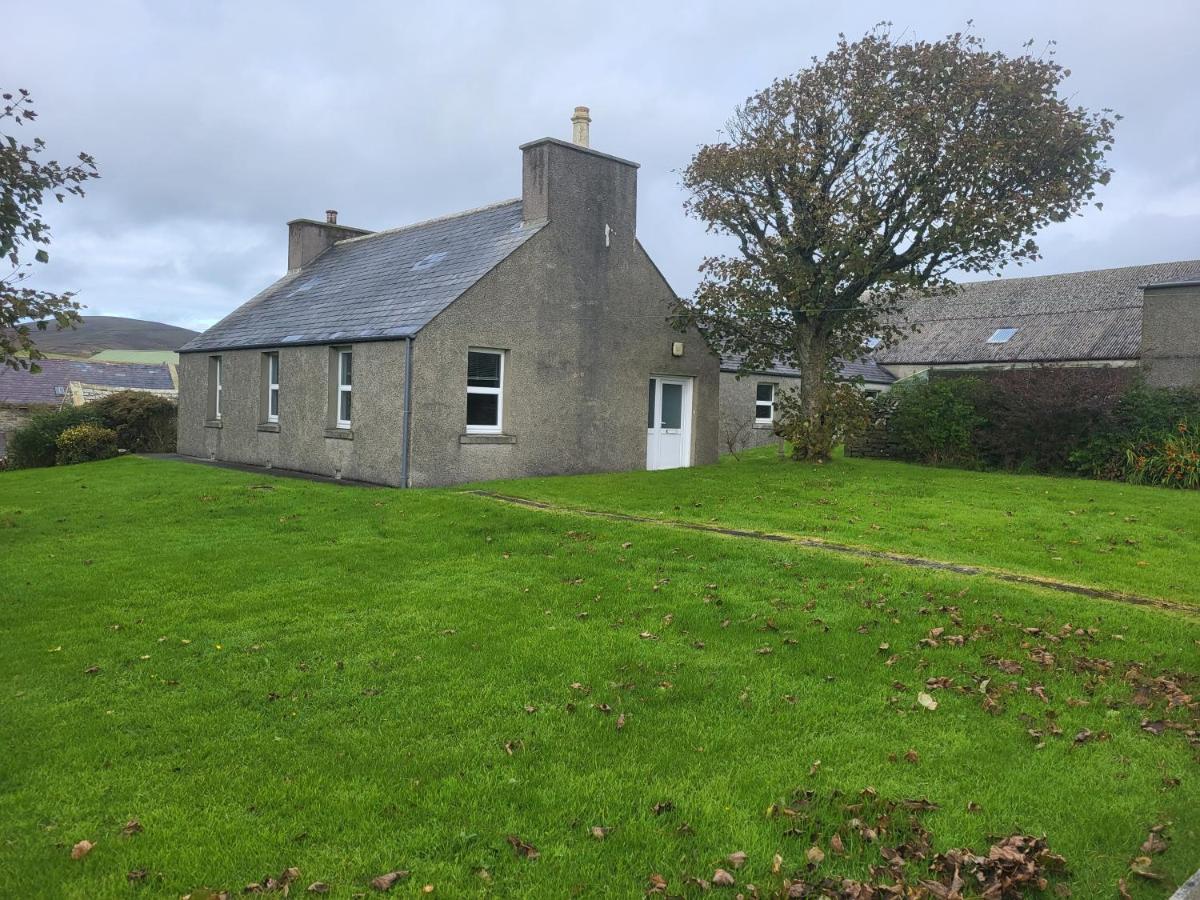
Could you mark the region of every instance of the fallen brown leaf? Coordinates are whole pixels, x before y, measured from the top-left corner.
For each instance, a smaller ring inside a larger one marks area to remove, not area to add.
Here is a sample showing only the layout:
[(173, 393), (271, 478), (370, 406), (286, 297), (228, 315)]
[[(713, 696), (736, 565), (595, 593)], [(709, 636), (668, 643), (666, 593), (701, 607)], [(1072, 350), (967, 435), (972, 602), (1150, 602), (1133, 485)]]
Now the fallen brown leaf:
[(733, 886), (736, 882), (734, 876), (724, 869), (718, 868), (715, 871), (711, 879), (712, 885), (723, 887)]
[(370, 883), (375, 890), (383, 892), (388, 891), (396, 884), (400, 881), (409, 878), (410, 872), (406, 870), (397, 870), (375, 877)]
[(731, 854), (727, 857), (727, 860), (733, 869), (740, 869), (745, 863), (747, 859), (747, 854), (742, 851), (738, 851)]
[(1160, 825), (1152, 828), (1146, 840), (1141, 846), (1142, 853), (1147, 855), (1154, 854), (1159, 854), (1165, 852), (1168, 848), (1169, 843), (1162, 834), (1164, 826)]
[(72, 848), (70, 856), (74, 860), (80, 859), (87, 855), (94, 848), (95, 844), (88, 840), (84, 839), (76, 843)]
[(1140, 856), (1132, 860), (1129, 867), (1131, 872), (1143, 878), (1159, 881), (1165, 879), (1165, 876), (1151, 870), (1152, 860), (1147, 856)]
[(806, 858), (809, 864), (814, 865), (818, 865), (825, 860), (825, 854), (819, 847), (814, 845), (807, 850), (806, 854)]
[(327, 883), (317, 881), (309, 885), (306, 890), (308, 893), (319, 894), (328, 894), (331, 888)]
[(508, 835), (506, 839), (508, 843), (512, 846), (514, 851), (517, 856), (532, 860), (538, 858), (540, 854), (536, 847), (515, 835)]

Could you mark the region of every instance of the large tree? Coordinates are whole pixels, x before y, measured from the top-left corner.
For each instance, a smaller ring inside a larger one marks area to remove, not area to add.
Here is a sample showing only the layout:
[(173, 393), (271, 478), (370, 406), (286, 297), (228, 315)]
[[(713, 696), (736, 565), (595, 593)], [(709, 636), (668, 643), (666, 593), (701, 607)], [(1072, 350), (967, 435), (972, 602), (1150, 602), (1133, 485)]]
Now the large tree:
[[(0, 275), (0, 362), (12, 368), (29, 367), (37, 371), (36, 360), (42, 356), (36, 346), (34, 334), (52, 324), (57, 328), (72, 327), (80, 321), (79, 308), (72, 292), (58, 293), (35, 289), (24, 284), (31, 276), (33, 263), (49, 262), (50, 229), (42, 216), (41, 206), (50, 195), (61, 203), (68, 194), (84, 196), (83, 183), (99, 176), (93, 158), (84, 152), (79, 154), (77, 163), (66, 165), (40, 158), (46, 148), (43, 140), (34, 137), (28, 145), (12, 134), (0, 133), (0, 259), (11, 264), (11, 271)], [(29, 92), (21, 88), (15, 95), (8, 92), (0, 94), (0, 128), (7, 121), (14, 126), (23, 127), (37, 118)], [(35, 245), (31, 261), (22, 255), (29, 245)]]
[(777, 360), (798, 367), (802, 376), (791, 437), (796, 458), (822, 460), (831, 453), (835, 359), (860, 356), (869, 337), (891, 346), (904, 334), (898, 317), (904, 296), (949, 294), (951, 272), (996, 272), (1006, 265), (1039, 258), (1032, 236), (1046, 224), (1066, 220), (1093, 201), (1096, 185), (1108, 182), (1114, 114), (1072, 106), (1058, 91), (1069, 72), (1055, 61), (1052, 46), (1035, 55), (1029, 44), (1015, 57), (990, 50), (972, 33), (957, 33), (935, 42), (901, 42), (882, 25), (854, 43), (841, 36), (835, 50), (743, 102), (727, 125), (727, 140), (700, 147), (684, 172), (688, 213), (736, 240), (741, 252), (704, 259), (700, 288), (684, 303), (686, 315), (722, 350), (744, 356), (744, 370), (762, 369)]

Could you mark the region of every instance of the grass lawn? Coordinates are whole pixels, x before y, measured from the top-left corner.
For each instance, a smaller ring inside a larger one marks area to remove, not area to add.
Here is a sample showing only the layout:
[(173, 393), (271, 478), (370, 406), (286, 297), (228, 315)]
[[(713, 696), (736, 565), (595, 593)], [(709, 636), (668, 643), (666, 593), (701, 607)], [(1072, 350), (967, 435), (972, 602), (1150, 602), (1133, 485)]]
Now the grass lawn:
[[(1200, 688), (1200, 617), (764, 543), (517, 508), (453, 491), (395, 491), (339, 487), (171, 462), (128, 458), (67, 468), (0, 474), (0, 896), (70, 898), (177, 896), (204, 887), (234, 891), (295, 865), (300, 889), (318, 879), (348, 898), (391, 869), (412, 871), (391, 895), (542, 897), (639, 897), (657, 872), (673, 895), (699, 896), (688, 876), (710, 879), (718, 865), (775, 897), (786, 879), (866, 878), (884, 849), (927, 836), (935, 853), (962, 846), (985, 852), (994, 835), (1041, 834), (1065, 860), (1074, 897), (1114, 896), (1121, 877), (1134, 897), (1164, 897), (1200, 864), (1200, 793), (1194, 704), (1168, 708), (1170, 695)], [(1195, 496), (1088, 483), (1005, 479), (852, 463), (793, 473), (805, 486), (788, 488), (782, 468), (758, 461), (685, 473), (530, 482), (529, 493), (680, 515), (757, 517), (757, 525), (819, 532), (897, 548), (1061, 574), (1172, 597), (1186, 559), (1181, 528)], [(1165, 825), (1166, 852), (1149, 854), (1157, 881), (1129, 873), (1152, 826)], [(1053, 536), (1065, 558), (1099, 561), (1060, 573), (1038, 556)], [(1119, 541), (1102, 554), (1106, 533), (1131, 536), (1148, 567), (1108, 565), (1132, 557)], [(929, 800), (930, 810), (887, 809), (902, 800)], [(508, 836), (538, 848), (537, 859), (513, 851)], [(758, 471), (763, 500), (741, 496)], [(908, 875), (929, 877), (928, 860), (911, 860)], [(70, 848), (85, 838), (96, 846), (76, 861)], [(740, 870), (724, 861), (737, 850), (748, 855)]]
[(839, 458), (826, 466), (777, 461), (773, 448), (761, 448), (735, 460), (727, 455), (718, 466), (650, 473), (642, 472), (491, 483), (488, 488), (509, 494), (579, 507), (816, 537), (865, 547), (997, 568), (1091, 586), (1200, 605), (1200, 493), (1079, 479), (972, 472), (876, 460)]

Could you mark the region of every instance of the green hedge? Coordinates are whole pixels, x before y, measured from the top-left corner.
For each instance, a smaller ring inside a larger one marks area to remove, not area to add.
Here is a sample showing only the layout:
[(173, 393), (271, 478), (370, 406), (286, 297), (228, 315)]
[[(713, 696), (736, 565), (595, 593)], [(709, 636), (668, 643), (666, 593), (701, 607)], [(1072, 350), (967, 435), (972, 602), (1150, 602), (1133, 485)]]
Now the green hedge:
[(9, 464), (15, 468), (25, 468), (54, 466), (58, 454), (57, 441), (62, 433), (71, 427), (86, 423), (101, 424), (98, 412), (86, 405), (79, 407), (65, 407), (59, 410), (35, 414), (28, 424), (14, 431), (7, 439), (7, 456)]
[(116, 456), (118, 452), (116, 431), (93, 423), (82, 423), (66, 429), (58, 437), (56, 443), (56, 464), (67, 465), (111, 458)]
[(1200, 390), (1150, 388), (1129, 369), (1045, 367), (958, 376), (937, 375), (926, 381), (899, 385), (876, 404), (885, 421), (890, 444), (900, 458), (926, 463), (1014, 471), (1081, 474), (1092, 477), (1193, 488), (1200, 486)]
[(176, 445), (177, 406), (172, 400), (146, 392), (120, 391), (79, 407), (65, 407), (59, 410), (34, 415), (28, 424), (16, 430), (9, 436), (7, 444), (8, 465), (14, 468), (46, 467), (55, 465), (59, 455), (58, 438), (68, 429), (81, 424), (93, 424), (112, 431), (116, 447), (134, 452), (174, 452)]
[(173, 401), (158, 395), (137, 391), (120, 391), (93, 402), (89, 406), (97, 412), (104, 425), (116, 432), (119, 447), (132, 452), (174, 452), (176, 447), (177, 407)]

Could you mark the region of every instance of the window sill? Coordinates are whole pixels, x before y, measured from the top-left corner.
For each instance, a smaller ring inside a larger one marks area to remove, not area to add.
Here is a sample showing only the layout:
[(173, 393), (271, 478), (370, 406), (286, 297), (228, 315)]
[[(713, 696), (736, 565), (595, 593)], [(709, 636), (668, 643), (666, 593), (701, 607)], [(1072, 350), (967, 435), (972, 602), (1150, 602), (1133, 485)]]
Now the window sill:
[(280, 429), (279, 423), (275, 422), (267, 422), (257, 424), (257, 430), (260, 432), (279, 433)]
[(755, 422), (753, 426), (754, 429), (763, 430), (768, 430), (773, 429), (775, 423), (759, 422)]
[(459, 442), (462, 445), (479, 445), (516, 444), (516, 437), (512, 435), (497, 433), (465, 433), (460, 435)]
[(212, 428), (219, 429), (223, 427), (223, 423), (221, 419), (210, 419), (205, 421), (204, 427), (208, 428)]
[(349, 428), (327, 428), (325, 431), (325, 437), (328, 439), (353, 440), (353, 430)]

